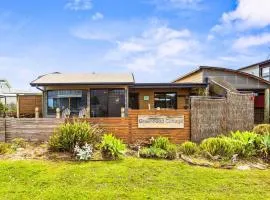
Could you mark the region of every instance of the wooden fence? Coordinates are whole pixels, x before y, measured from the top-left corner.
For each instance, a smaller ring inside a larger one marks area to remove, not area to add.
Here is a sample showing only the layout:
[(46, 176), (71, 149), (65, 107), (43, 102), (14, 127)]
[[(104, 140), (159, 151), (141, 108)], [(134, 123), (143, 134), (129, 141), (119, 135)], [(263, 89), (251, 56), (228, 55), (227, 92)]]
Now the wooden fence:
[(191, 141), (199, 142), (204, 139), (210, 137), (216, 136), (222, 134), (226, 134), (231, 131), (242, 130), (251, 130), (254, 125), (254, 101), (253, 94), (249, 94), (231, 93), (228, 92), (227, 97), (223, 98), (196, 97), (191, 98)]
[[(129, 110), (129, 117), (123, 118), (118, 117), (108, 118), (95, 118), (83, 119), (93, 124), (97, 124), (108, 132), (113, 134), (117, 137), (123, 140), (127, 143), (132, 143), (143, 142), (150, 139), (152, 137), (165, 136), (169, 138), (172, 142), (179, 143), (190, 139), (190, 114), (189, 110), (180, 109), (178, 110), (159, 110), (161, 111), (153, 110)], [(0, 132), (2, 136), (2, 141), (10, 141), (15, 138), (23, 138), (29, 141), (46, 141), (53, 132), (60, 124), (65, 123), (65, 120), (61, 119), (47, 118), (41, 118), (37, 119), (29, 118), (8, 118), (0, 120)], [(167, 129), (159, 128), (143, 129), (145, 128), (138, 128), (138, 115), (154, 115), (177, 116), (181, 115), (184, 116), (184, 128), (176, 128), (178, 129), (171, 128)], [(2, 125), (5, 123), (5, 126)]]
[(55, 128), (57, 128), (60, 124), (64, 123), (64, 120), (60, 119), (41, 118), (37, 119), (31, 118), (7, 118), (1, 120), (6, 122), (5, 123), (5, 141), (10, 141), (15, 138), (22, 138), (29, 141), (46, 141), (53, 132)]
[(42, 116), (42, 95), (19, 95), (18, 98), (18, 113), (19, 117), (34, 117), (35, 115), (35, 108), (38, 107), (39, 109), (40, 116)]

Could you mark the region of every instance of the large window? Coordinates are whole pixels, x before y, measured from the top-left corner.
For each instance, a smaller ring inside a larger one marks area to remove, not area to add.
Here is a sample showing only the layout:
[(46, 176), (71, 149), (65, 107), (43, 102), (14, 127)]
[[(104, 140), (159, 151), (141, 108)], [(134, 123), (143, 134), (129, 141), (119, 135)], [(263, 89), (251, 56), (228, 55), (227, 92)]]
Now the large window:
[(269, 81), (270, 79), (270, 67), (264, 67), (266, 68), (262, 68), (262, 73), (261, 71), (262, 75), (262, 78)]
[(154, 104), (155, 108), (159, 108), (163, 109), (161, 108), (173, 109), (177, 109), (177, 97), (176, 93), (154, 93)]
[(70, 111), (71, 115), (78, 115), (80, 111), (81, 110), (86, 108), (87, 106), (87, 91), (81, 90), (56, 90), (52, 91), (48, 91), (48, 95), (47, 112), (50, 116), (50, 114), (55, 114), (56, 112), (56, 108), (60, 108), (61, 112), (67, 108), (71, 110)]
[(90, 95), (90, 99), (91, 117), (120, 117), (121, 115), (121, 108), (126, 106), (125, 105), (125, 90), (123, 89), (94, 89), (96, 90), (91, 90)]

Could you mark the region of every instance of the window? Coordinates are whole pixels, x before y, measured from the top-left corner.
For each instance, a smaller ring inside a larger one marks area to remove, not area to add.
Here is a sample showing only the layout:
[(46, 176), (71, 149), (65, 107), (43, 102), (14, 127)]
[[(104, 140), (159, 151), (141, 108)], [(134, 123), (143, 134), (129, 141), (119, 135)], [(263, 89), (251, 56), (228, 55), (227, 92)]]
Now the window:
[(173, 109), (177, 109), (177, 97), (176, 93), (154, 93), (154, 104), (155, 108), (164, 108)]
[(125, 105), (125, 90), (123, 89), (94, 89), (96, 90), (91, 90), (90, 95), (90, 99), (91, 117), (120, 117), (121, 115), (121, 108), (126, 106)]
[(47, 100), (48, 98), (47, 109), (47, 113), (50, 114), (55, 114), (56, 112), (56, 108), (60, 108), (61, 112), (67, 108), (69, 108), (71, 113), (71, 115), (78, 115), (81, 109), (86, 108), (87, 106), (87, 91), (81, 90), (56, 90), (52, 91), (48, 91)]
[(262, 75), (263, 79), (268, 80), (270, 80), (270, 68), (268, 67), (264, 67), (266, 68), (262, 68)]

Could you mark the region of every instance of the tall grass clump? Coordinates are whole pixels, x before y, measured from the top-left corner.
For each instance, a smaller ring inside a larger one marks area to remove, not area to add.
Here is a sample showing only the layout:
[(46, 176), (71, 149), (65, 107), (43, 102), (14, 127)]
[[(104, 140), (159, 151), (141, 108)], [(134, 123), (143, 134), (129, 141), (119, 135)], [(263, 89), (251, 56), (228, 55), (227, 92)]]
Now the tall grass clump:
[(258, 125), (253, 128), (253, 132), (260, 135), (269, 135), (270, 133), (270, 124), (260, 124)]
[(219, 137), (215, 138), (210, 138), (203, 140), (201, 144), (200, 145), (200, 149), (205, 152), (211, 155), (212, 156), (219, 156), (227, 158), (230, 158), (235, 153), (235, 149), (234, 145), (231, 141), (231, 140), (226, 137)]
[(83, 121), (83, 122), (79, 121), (75, 121), (72, 123), (67, 123), (62, 125), (57, 129), (55, 130), (54, 134), (50, 137), (49, 142), (49, 148), (51, 151), (55, 151), (62, 152), (64, 151), (69, 152), (74, 152), (74, 148), (77, 144), (80, 148), (81, 147), (86, 144), (90, 144), (94, 147), (98, 146), (97, 145), (101, 140), (101, 138), (103, 131), (96, 126), (91, 125), (87, 122)]
[(182, 143), (179, 149), (180, 152), (185, 155), (193, 155), (198, 152), (199, 149), (198, 148), (197, 144), (189, 141)]
[(147, 147), (142, 148), (139, 152), (140, 157), (145, 158), (154, 158), (171, 159), (175, 159), (177, 156), (177, 152), (176, 145), (172, 144), (167, 137), (158, 137), (152, 141), (151, 146), (147, 148)]

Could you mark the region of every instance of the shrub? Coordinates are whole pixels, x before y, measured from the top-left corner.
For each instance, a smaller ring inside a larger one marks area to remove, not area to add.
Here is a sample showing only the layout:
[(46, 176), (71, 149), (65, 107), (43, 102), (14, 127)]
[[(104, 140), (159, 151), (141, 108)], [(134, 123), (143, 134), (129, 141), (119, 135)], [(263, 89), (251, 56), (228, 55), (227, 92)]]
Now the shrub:
[(91, 125), (87, 122), (74, 121), (73, 123), (67, 123), (60, 126), (49, 139), (49, 149), (53, 151), (64, 151), (73, 152), (76, 144), (80, 147), (82, 147), (86, 143), (91, 144), (94, 148), (100, 142), (102, 133), (102, 130), (97, 127), (98, 126), (93, 126)]
[(91, 158), (93, 154), (93, 150), (92, 146), (86, 143), (84, 146), (80, 147), (77, 145), (75, 146), (74, 151), (75, 154), (77, 159), (79, 160), (83, 160), (85, 161), (90, 159)]
[(159, 148), (165, 150), (167, 150), (168, 146), (171, 145), (171, 144), (168, 138), (164, 137), (159, 137), (155, 139), (154, 139), (151, 146), (156, 147), (154, 148)]
[(186, 141), (188, 142), (184, 142), (183, 145), (182, 143), (179, 149), (181, 153), (185, 154), (186, 155), (193, 155), (198, 151), (198, 147), (197, 144), (189, 141)]
[(120, 158), (120, 156), (124, 154), (126, 149), (126, 147), (124, 143), (120, 140), (116, 138), (111, 134), (106, 134), (102, 137), (101, 146), (101, 150), (103, 158), (108, 159), (116, 159)]
[(16, 138), (12, 140), (11, 143), (11, 148), (15, 150), (18, 148), (25, 148), (27, 146), (27, 142), (22, 138)]
[(11, 151), (11, 145), (7, 143), (0, 143), (0, 155), (5, 154)]
[(151, 146), (148, 148), (144, 148), (139, 151), (139, 153), (140, 157), (147, 158), (158, 158), (175, 159), (177, 156), (177, 149), (175, 145), (171, 143), (170, 142), (168, 138), (164, 137), (159, 137), (155, 139), (152, 142)]
[(236, 131), (231, 133), (231, 138), (238, 141), (242, 144), (242, 147), (240, 152), (238, 152), (239, 156), (246, 157), (250, 157), (256, 155), (257, 148), (259, 148), (260, 141), (260, 137), (256, 133), (252, 132), (245, 131), (245, 132)]
[(166, 155), (166, 159), (170, 159), (171, 160), (176, 159), (177, 155), (177, 150), (176, 145), (172, 144), (171, 144), (167, 146), (167, 151), (166, 149), (167, 154)]
[(261, 135), (266, 135), (270, 134), (270, 124), (262, 124), (255, 126), (253, 130), (254, 133)]
[(166, 158), (167, 156), (167, 151), (164, 150), (159, 148), (156, 148), (152, 146), (148, 148), (142, 148), (139, 152), (140, 157), (145, 158)]
[(260, 150), (262, 154), (265, 158), (269, 158), (270, 154), (270, 134), (266, 135), (264, 135), (261, 140), (260, 149)]
[(217, 155), (228, 158), (232, 156), (234, 153), (234, 147), (233, 143), (228, 140), (228, 139), (224, 137), (219, 137), (221, 138), (210, 138), (203, 140), (201, 144), (200, 143), (200, 148), (204, 151), (208, 153), (213, 156), (217, 156)]

